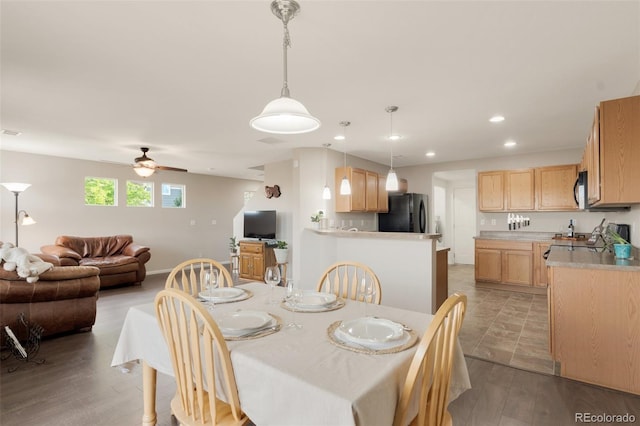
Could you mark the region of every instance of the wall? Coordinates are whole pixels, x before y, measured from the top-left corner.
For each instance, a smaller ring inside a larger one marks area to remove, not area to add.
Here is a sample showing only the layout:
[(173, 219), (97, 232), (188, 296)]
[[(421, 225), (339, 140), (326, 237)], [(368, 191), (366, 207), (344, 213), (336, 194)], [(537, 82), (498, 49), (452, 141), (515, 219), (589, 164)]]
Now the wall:
[[(520, 155), (442, 163), (424, 166), (404, 167), (397, 170), (398, 176), (409, 180), (409, 192), (416, 192), (432, 194), (432, 176), (434, 172), (472, 169), (476, 171), (503, 170), (579, 163), (582, 156), (582, 149), (575, 149), (554, 151), (534, 154)], [(628, 212), (532, 212), (527, 214), (531, 219), (531, 225), (523, 230), (529, 231), (556, 232), (565, 231), (570, 219), (574, 219), (576, 232), (590, 232), (605, 217), (610, 222), (631, 224), (631, 235), (632, 243), (637, 247), (640, 243), (640, 206), (635, 206)], [(507, 213), (488, 213), (478, 212), (476, 227), (478, 231), (489, 230), (507, 230)]]
[[(161, 183), (186, 184), (185, 209), (126, 207), (125, 180), (141, 180), (129, 167), (101, 162), (86, 161), (5, 151), (0, 151), (0, 182), (25, 182), (33, 185), (19, 196), (19, 207), (26, 210), (38, 222), (34, 225), (20, 227), (20, 245), (32, 252), (39, 252), (40, 246), (53, 243), (57, 235), (98, 236), (121, 234), (132, 234), (135, 241), (151, 247), (152, 257), (146, 268), (151, 272), (166, 271), (187, 258), (203, 256), (229, 262), (228, 243), (233, 231), (233, 217), (243, 208), (245, 191), (255, 190), (261, 186), (261, 182), (178, 172), (158, 172), (146, 180), (154, 183), (156, 206), (160, 197)], [(86, 176), (118, 178), (118, 206), (112, 207), (84, 206), (84, 180)], [(14, 242), (14, 195), (0, 186), (0, 240)]]

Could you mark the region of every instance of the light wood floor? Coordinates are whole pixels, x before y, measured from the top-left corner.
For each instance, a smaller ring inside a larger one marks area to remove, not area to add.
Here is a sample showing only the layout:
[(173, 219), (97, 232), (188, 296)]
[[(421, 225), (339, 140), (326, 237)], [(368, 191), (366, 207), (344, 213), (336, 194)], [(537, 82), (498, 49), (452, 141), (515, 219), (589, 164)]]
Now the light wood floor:
[[(102, 291), (98, 303), (98, 318), (92, 332), (57, 337), (44, 341), (39, 354), (47, 360), (44, 365), (21, 364), (17, 371), (8, 374), (7, 367), (16, 366), (16, 361), (8, 360), (3, 363), (0, 374), (0, 424), (4, 426), (118, 426), (139, 425), (141, 421), (142, 401), (141, 368), (137, 367), (127, 374), (109, 366), (127, 309), (133, 305), (150, 302), (164, 283), (165, 275), (154, 275), (147, 278), (142, 287), (130, 287)], [(633, 413), (640, 423), (640, 398), (634, 396), (582, 384), (557, 377), (529, 372), (472, 358), (467, 358), (473, 388), (449, 405), (455, 425), (574, 425), (574, 412), (618, 414)], [(158, 425), (170, 426), (169, 402), (175, 390), (174, 379), (158, 374)], [(265, 398), (268, 398), (268, 385), (265, 385)]]

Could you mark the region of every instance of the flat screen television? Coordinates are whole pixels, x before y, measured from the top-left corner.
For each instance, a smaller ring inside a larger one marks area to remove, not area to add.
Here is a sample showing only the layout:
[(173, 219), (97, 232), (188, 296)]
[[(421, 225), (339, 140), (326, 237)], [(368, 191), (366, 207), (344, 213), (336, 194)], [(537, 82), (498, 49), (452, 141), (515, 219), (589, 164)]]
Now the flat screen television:
[(260, 211), (244, 211), (244, 237), (247, 238), (268, 239), (275, 239), (276, 235), (276, 210), (264, 210)]

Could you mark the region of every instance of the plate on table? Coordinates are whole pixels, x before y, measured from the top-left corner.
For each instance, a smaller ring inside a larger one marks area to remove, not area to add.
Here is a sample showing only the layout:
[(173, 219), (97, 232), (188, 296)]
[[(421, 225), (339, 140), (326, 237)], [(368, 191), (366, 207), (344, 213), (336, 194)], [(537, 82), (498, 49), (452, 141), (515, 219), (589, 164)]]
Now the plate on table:
[(199, 292), (199, 297), (204, 300), (216, 302), (220, 303), (232, 301), (241, 300), (247, 296), (247, 293), (243, 290), (239, 288), (233, 287), (214, 288), (211, 296), (207, 290)]
[(299, 299), (293, 306), (297, 308), (308, 309), (312, 309), (325, 308), (330, 306), (336, 303), (337, 299), (336, 295), (331, 293), (309, 292), (304, 292), (302, 296)]
[(266, 312), (245, 310), (241, 310), (221, 316), (215, 320), (223, 335), (230, 336), (240, 336), (251, 333), (270, 327), (275, 323), (275, 319), (271, 315)]
[(396, 341), (404, 336), (404, 329), (402, 325), (386, 319), (370, 317), (363, 317), (341, 323), (336, 330), (337, 336), (344, 340), (369, 347), (390, 344), (395, 345)]

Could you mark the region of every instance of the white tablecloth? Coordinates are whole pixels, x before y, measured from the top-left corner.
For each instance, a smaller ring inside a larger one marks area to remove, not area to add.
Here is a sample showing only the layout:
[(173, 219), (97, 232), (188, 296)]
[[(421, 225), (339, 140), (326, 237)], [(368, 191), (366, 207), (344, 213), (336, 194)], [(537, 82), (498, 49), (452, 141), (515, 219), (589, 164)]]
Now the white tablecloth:
[[(230, 352), (242, 408), (256, 425), (296, 425), (392, 425), (397, 400), (416, 347), (395, 354), (377, 355), (361, 354), (337, 347), (329, 341), (325, 330), (335, 321), (363, 317), (363, 303), (348, 301), (343, 309), (320, 313), (296, 313), (296, 320), (304, 326), (298, 331), (283, 330), (271, 335), (250, 340), (226, 342)], [(161, 373), (173, 375), (169, 354), (155, 317), (154, 305), (150, 303), (133, 307), (128, 311), (112, 361), (112, 367), (136, 360), (144, 360)], [(216, 305), (213, 312), (214, 318), (221, 313), (240, 309), (265, 311), (279, 316), (286, 325), (294, 314), (276, 305), (266, 304), (269, 287), (261, 283), (251, 283), (243, 286), (255, 293), (252, 298), (240, 302)], [(431, 315), (384, 306), (370, 305), (367, 314), (402, 322), (415, 330), (421, 338), (431, 319)], [(471, 387), (462, 349), (458, 346), (451, 385), (450, 401)], [(283, 288), (276, 287), (277, 295), (282, 296)]]

